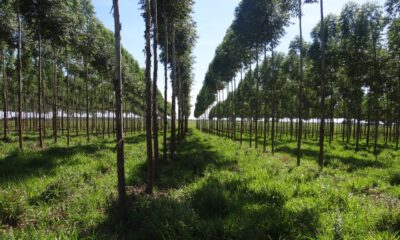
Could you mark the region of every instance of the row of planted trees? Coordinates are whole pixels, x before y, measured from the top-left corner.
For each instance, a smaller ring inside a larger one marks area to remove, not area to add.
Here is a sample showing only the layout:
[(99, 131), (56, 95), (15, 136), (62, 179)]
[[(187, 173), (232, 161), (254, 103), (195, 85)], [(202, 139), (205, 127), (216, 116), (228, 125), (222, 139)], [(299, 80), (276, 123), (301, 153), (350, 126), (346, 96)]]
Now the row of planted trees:
[[(37, 135), (39, 146), (44, 148), (44, 138), (51, 136), (56, 143), (59, 136), (66, 136), (68, 146), (72, 136), (84, 134), (88, 142), (93, 135), (115, 134), (116, 142), (119, 202), (122, 217), (127, 218), (124, 160), (124, 136), (126, 132), (145, 132), (147, 137), (148, 178), (146, 192), (152, 194), (154, 182), (159, 179), (160, 159), (167, 160), (167, 154), (172, 161), (177, 145), (184, 137), (187, 131), (190, 111), (190, 93), (193, 76), (192, 72), (193, 58), (192, 53), (196, 38), (195, 24), (192, 18), (193, 0), (173, 1), (143, 0), (138, 2), (142, 8), (146, 27), (145, 36), (146, 67), (143, 71), (134, 59), (121, 45), (121, 26), (118, 0), (112, 0), (115, 24), (114, 33), (106, 29), (95, 16), (93, 6), (90, 0), (43, 0), (39, 1), (23, 0), (5, 0), (0, 2), (0, 47), (3, 110), (1, 117), (5, 142), (9, 141), (11, 132), (15, 131), (18, 135), (19, 147), (23, 149), (23, 140), (27, 133)], [(164, 98), (158, 89), (158, 61), (164, 64)], [(158, 132), (162, 129), (163, 136), (163, 152), (160, 158)], [(168, 78), (171, 79), (172, 102), (168, 102)], [(169, 143), (166, 135), (170, 129)]]
[[(193, 79), (192, 67), (194, 62), (193, 53), (193, 48), (197, 37), (195, 27), (195, 23), (192, 18), (193, 7), (194, 1), (190, 0), (180, 1), (169, 1), (143, 0), (140, 1), (143, 11), (143, 15), (145, 22), (145, 36), (146, 44), (145, 48), (146, 56), (146, 68), (145, 72), (146, 86), (146, 134), (148, 167), (147, 172), (147, 180), (146, 193), (151, 194), (153, 193), (154, 182), (159, 180), (160, 176), (160, 160), (167, 161), (169, 153), (169, 159), (173, 161), (177, 143), (179, 144), (183, 139), (188, 129), (188, 121), (190, 113), (190, 92)], [(167, 140), (168, 123), (167, 114), (163, 114), (162, 120), (159, 119), (158, 109), (160, 104), (157, 95), (159, 60), (163, 64), (164, 72), (164, 108), (168, 106), (167, 98), (168, 92), (168, 75), (170, 75), (171, 83), (171, 104), (170, 127), (170, 134), (169, 143)], [(163, 150), (160, 157), (159, 144), (159, 121), (162, 121), (163, 143)]]
[[(160, 179), (160, 159), (166, 162), (169, 148), (170, 161), (173, 161), (177, 143), (182, 141), (187, 131), (190, 108), (189, 100), (192, 81), (192, 72), (193, 58), (192, 53), (196, 38), (195, 24), (192, 18), (192, 7), (194, 3), (193, 0), (177, 1), (140, 0), (139, 3), (142, 7), (145, 26), (145, 49), (146, 57), (145, 80), (145, 116), (147, 163), (148, 163), (146, 193), (152, 195), (155, 182)], [(122, 83), (121, 46), (121, 27), (118, 0), (113, 0), (113, 5), (115, 25), (115, 58), (116, 62), (114, 82), (116, 91), (116, 99), (117, 161), (120, 214), (123, 220), (127, 220), (127, 211), (124, 160), (124, 127), (122, 95), (124, 88)], [(164, 65), (164, 102), (160, 102), (160, 97), (158, 93), (158, 72), (159, 54), (161, 61)], [(168, 75), (170, 71), (172, 99), (170, 113), (170, 142), (167, 142), (168, 121), (167, 114), (168, 104), (167, 100), (168, 86)], [(160, 121), (163, 128), (163, 154), (160, 158), (159, 141)], [(159, 114), (160, 105), (163, 105), (164, 112), (161, 120)], [(157, 51), (161, 48), (161, 54)]]
[[(352, 138), (357, 152), (360, 148), (360, 142), (364, 140), (366, 146), (374, 145), (374, 154), (377, 154), (380, 140), (386, 144), (392, 142), (398, 150), (400, 125), (400, 85), (399, 22), (400, 4), (398, 0), (390, 0), (385, 4), (386, 15), (381, 6), (371, 3), (361, 5), (351, 2), (346, 4), (339, 16), (323, 14), (323, 1), (320, 2), (321, 20), (311, 33), (312, 43), (303, 42), (302, 31), (302, 1), (284, 1), (260, 0), (256, 3), (243, 0), (236, 11), (236, 18), (216, 52), (216, 56), (210, 66), (202, 89), (197, 98), (195, 116), (199, 118), (197, 127), (209, 132), (242, 140), (244, 136), (257, 147), (259, 139), (263, 141), (264, 152), (268, 141), (271, 145), (271, 153), (275, 152), (276, 138), (288, 135), (297, 141), (297, 163), (300, 164), (302, 139), (308, 137), (320, 142), (319, 165), (323, 167), (325, 139), (330, 142), (336, 137), (348, 144)], [(287, 54), (274, 52), (277, 42), (292, 15), (298, 16), (300, 35), (292, 41)], [(268, 39), (264, 32), (269, 33), (273, 38)], [(277, 18), (282, 24), (274, 23)], [(268, 40), (261, 43), (259, 39)], [(268, 12), (268, 8), (275, 9)]]
[[(19, 145), (23, 147), (23, 133), (37, 134), (40, 147), (44, 145), (44, 138), (51, 136), (56, 143), (60, 135), (65, 136), (69, 145), (70, 137), (85, 134), (88, 142), (92, 135), (102, 135), (115, 133), (115, 107), (114, 86), (112, 81), (114, 66), (114, 40), (112, 32), (106, 29), (95, 16), (93, 7), (90, 0), (61, 1), (57, 0), (30, 1), (18, 0), (1, 1), (0, 10), (1, 19), (0, 30), (0, 54), (2, 69), (1, 73), (2, 81), (2, 119), (3, 137), (6, 142), (9, 138), (9, 133), (14, 130), (18, 133)], [(144, 130), (145, 104), (144, 100), (145, 92), (145, 83), (144, 72), (133, 58), (126, 50), (122, 49), (122, 63), (123, 83), (126, 93), (123, 100), (125, 105), (123, 116), (126, 120), (126, 131), (135, 132)], [(159, 102), (163, 103), (161, 93), (157, 92)], [(160, 103), (159, 108), (165, 115), (164, 105)]]

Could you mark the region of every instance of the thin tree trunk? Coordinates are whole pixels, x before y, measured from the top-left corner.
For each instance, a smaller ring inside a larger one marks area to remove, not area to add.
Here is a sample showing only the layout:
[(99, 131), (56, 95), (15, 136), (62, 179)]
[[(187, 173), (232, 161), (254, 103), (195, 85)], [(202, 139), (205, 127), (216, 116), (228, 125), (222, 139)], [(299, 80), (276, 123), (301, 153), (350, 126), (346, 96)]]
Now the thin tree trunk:
[(22, 48), (22, 30), (21, 19), (19, 9), (18, 10), (17, 16), (18, 20), (18, 39), (17, 60), (17, 68), (18, 88), (18, 129), (19, 143), (19, 147), (22, 151), (23, 146), (22, 129), (22, 56), (21, 58), (22, 52), (21, 54)]
[(53, 125), (52, 123), (53, 131), (54, 142), (57, 143), (57, 127), (58, 129), (57, 118), (57, 71), (56, 54), (56, 50), (57, 49), (53, 48), (53, 82), (52, 86), (53, 96)]
[(324, 165), (324, 145), (325, 123), (325, 45), (324, 22), (323, 1), (324, 0), (320, 0), (320, 6), (321, 24), (321, 28), (320, 32), (321, 36), (321, 71), (320, 75), (321, 81), (321, 96), (320, 109), (321, 115), (320, 130), (319, 145), (320, 149), (319, 151), (318, 162), (321, 169), (323, 169)]
[(67, 81), (66, 106), (66, 118), (67, 136), (67, 146), (69, 146), (70, 142), (70, 114), (69, 110), (70, 104), (70, 81), (69, 66), (68, 53), (66, 48), (66, 67), (67, 77)]
[(167, 89), (168, 91), (168, 65), (169, 57), (168, 52), (169, 48), (168, 21), (169, 20), (166, 20), (165, 27), (165, 43), (166, 49), (165, 49), (164, 70), (164, 76), (165, 80), (164, 85), (164, 116), (163, 137), (163, 161), (165, 162), (167, 159), (167, 136), (168, 124), (168, 120), (167, 115), (168, 117), (168, 111), (167, 106), (168, 108), (167, 102), (168, 104), (167, 98), (168, 94)]
[(368, 93), (368, 103), (367, 101), (368, 107), (368, 112), (367, 127), (366, 140), (366, 144), (367, 148), (369, 147), (370, 137), (371, 120), (371, 104), (370, 93)]
[[(275, 84), (273, 84), (272, 97), (272, 117), (271, 136), (271, 154), (274, 155), (275, 151), (275, 106)], [(275, 77), (274, 69), (275, 67), (274, 50), (274, 46), (272, 46), (271, 51), (271, 57), (272, 75), (272, 79), (276, 78)]]
[(301, 158), (302, 154), (301, 149), (302, 140), (303, 120), (302, 112), (304, 111), (302, 109), (303, 103), (302, 104), (303, 99), (303, 68), (303, 41), (302, 20), (302, 1), (300, 0), (298, 1), (299, 7), (299, 22), (300, 44), (300, 71), (298, 101), (298, 123), (297, 144), (297, 166), (300, 166)]
[(360, 151), (359, 150), (359, 142), (361, 126), (361, 115), (360, 110), (361, 112), (361, 106), (358, 107), (357, 115), (357, 119), (356, 134), (356, 152)]
[(153, 76), (153, 97), (152, 101), (153, 101), (153, 127), (154, 161), (154, 178), (159, 181), (159, 161), (160, 163), (159, 157), (158, 134), (158, 112), (157, 95), (158, 91), (157, 87), (158, 69), (158, 55), (157, 51), (158, 43), (158, 19), (157, 4), (157, 0), (153, 0), (153, 25), (154, 23), (153, 30), (153, 54), (154, 60), (153, 58), (154, 63)]
[(119, 4), (118, 0), (113, 0), (114, 13), (115, 33), (115, 58), (116, 62), (115, 71), (115, 79), (114, 79), (116, 99), (116, 113), (117, 117), (116, 121), (117, 129), (116, 133), (117, 141), (117, 168), (118, 182), (119, 204), (121, 218), (125, 221), (127, 220), (127, 210), (126, 199), (125, 180), (124, 157), (124, 143), (123, 120), (123, 110), (122, 101), (123, 97), (122, 88), (122, 77), (121, 54), (121, 35), (120, 37), (121, 26), (119, 12)]
[(8, 139), (7, 133), (8, 135), (8, 85), (6, 69), (6, 60), (5, 49), (3, 49), (3, 44), (1, 44), (2, 50), (1, 48), (2, 57), (3, 57), (2, 61), (3, 81), (3, 112), (4, 116), (3, 118), (4, 136), (3, 137), (6, 142)]
[(90, 136), (89, 119), (89, 67), (87, 62), (86, 65), (86, 84), (86, 134), (87, 142), (91, 141), (90, 140)]
[(255, 147), (257, 150), (258, 144), (258, 124), (259, 106), (259, 63), (258, 50), (257, 48), (256, 65), (257, 70), (256, 73), (256, 101), (255, 118)]
[(263, 131), (263, 137), (264, 135), (263, 144), (263, 150), (264, 154), (266, 152), (267, 138), (267, 123), (268, 119), (267, 112), (267, 99), (265, 102), (264, 110), (264, 114)]
[(176, 95), (175, 90), (176, 92), (176, 85), (175, 87), (176, 81), (176, 56), (175, 35), (175, 26), (173, 22), (172, 25), (172, 80), (171, 78), (172, 84), (172, 99), (171, 120), (171, 138), (170, 147), (171, 161), (175, 160), (174, 159), (175, 146), (176, 138), (175, 126), (176, 104)]
[(147, 179), (146, 194), (153, 194), (154, 168), (153, 162), (152, 137), (152, 124), (151, 126), (152, 118), (152, 106), (151, 83), (151, 55), (150, 30), (151, 26), (150, 19), (151, 15), (150, 8), (150, 0), (145, 0), (145, 6), (146, 10), (145, 14), (146, 18), (146, 28), (145, 32), (146, 42), (146, 126), (147, 148), (147, 158), (148, 164), (147, 175)]

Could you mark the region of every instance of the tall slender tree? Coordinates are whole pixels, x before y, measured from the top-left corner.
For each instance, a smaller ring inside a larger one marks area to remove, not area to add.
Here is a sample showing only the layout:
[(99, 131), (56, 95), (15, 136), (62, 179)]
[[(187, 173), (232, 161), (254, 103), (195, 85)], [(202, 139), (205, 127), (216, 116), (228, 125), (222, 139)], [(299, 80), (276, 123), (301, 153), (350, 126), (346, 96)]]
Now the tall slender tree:
[(153, 158), (152, 127), (152, 101), (151, 84), (152, 86), (151, 79), (151, 42), (150, 44), (151, 38), (150, 34), (151, 28), (151, 11), (150, 0), (145, 0), (145, 25), (146, 25), (145, 29), (146, 49), (146, 71), (145, 75), (146, 79), (146, 131), (147, 153), (148, 168), (147, 171), (147, 180), (146, 193), (151, 194), (153, 193), (154, 177), (154, 162)]
[(325, 42), (324, 19), (324, 11), (323, 0), (320, 0), (320, 13), (321, 19), (320, 23), (321, 27), (320, 35), (321, 43), (321, 65), (320, 74), (321, 88), (320, 111), (320, 116), (319, 149), (320, 147), (318, 158), (318, 162), (321, 169), (324, 167), (324, 150), (325, 128), (325, 90), (326, 92), (325, 85)]
[(119, 8), (119, 0), (113, 0), (114, 19), (115, 37), (115, 71), (114, 82), (116, 101), (116, 121), (117, 159), (118, 190), (119, 196), (119, 202), (120, 214), (123, 220), (127, 220), (126, 190), (125, 187), (125, 180), (124, 157), (124, 135), (123, 114), (123, 110), (122, 75), (121, 52), (121, 34), (120, 36), (121, 28)]
[(153, 145), (154, 155), (154, 177), (157, 181), (159, 178), (159, 167), (160, 161), (159, 157), (158, 134), (158, 106), (157, 97), (158, 91), (157, 87), (158, 71), (158, 15), (157, 0), (152, 0), (153, 6), (152, 5), (153, 13), (152, 11), (153, 27), (153, 58), (154, 56), (153, 63), (153, 93), (152, 91), (153, 110), (152, 114), (153, 120), (152, 124), (153, 126), (153, 141), (154, 147)]

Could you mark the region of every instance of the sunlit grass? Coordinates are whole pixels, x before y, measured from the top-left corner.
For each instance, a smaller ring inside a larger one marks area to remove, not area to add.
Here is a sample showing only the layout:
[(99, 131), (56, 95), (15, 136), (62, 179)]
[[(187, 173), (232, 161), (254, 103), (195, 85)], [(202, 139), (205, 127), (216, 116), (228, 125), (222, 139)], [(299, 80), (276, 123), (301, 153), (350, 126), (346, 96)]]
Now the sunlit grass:
[(57, 237), (72, 239), (90, 238), (113, 239), (117, 238), (140, 239), (395, 239), (400, 228), (400, 152), (389, 148), (383, 149), (376, 158), (367, 148), (357, 153), (337, 140), (327, 147), (326, 168), (321, 172), (316, 162), (318, 147), (314, 141), (305, 141), (303, 162), (300, 167), (296, 167), (295, 154), (296, 142), (285, 140), (278, 142), (276, 154), (264, 153), (260, 144), (259, 149), (249, 148), (246, 141), (242, 146), (237, 142), (202, 133), (191, 128), (187, 137), (179, 147), (174, 162), (162, 163), (161, 179), (157, 185), (155, 195), (150, 197), (142, 193), (146, 173), (144, 135), (128, 136), (126, 147), (126, 172), (129, 200), (129, 221), (125, 226), (119, 223), (116, 208), (116, 179), (114, 143), (112, 139), (95, 139), (88, 145), (84, 137), (75, 139), (74, 144), (67, 149), (63, 137), (58, 145), (51, 144), (51, 139), (47, 140), (47, 148), (41, 151), (32, 146), (19, 153), (16, 143), (8, 144), (1, 143), (0, 176), (0, 214), (2, 223), (0, 238), (53, 239)]

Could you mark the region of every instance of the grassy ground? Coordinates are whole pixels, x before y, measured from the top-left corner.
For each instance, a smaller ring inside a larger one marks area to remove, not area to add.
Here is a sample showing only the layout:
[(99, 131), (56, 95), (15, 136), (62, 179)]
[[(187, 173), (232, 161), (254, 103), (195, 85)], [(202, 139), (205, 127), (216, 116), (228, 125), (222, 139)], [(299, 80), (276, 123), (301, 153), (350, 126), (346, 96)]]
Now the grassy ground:
[(116, 208), (116, 176), (114, 146), (112, 139), (101, 140), (97, 139), (87, 146), (84, 137), (73, 139), (74, 145), (67, 149), (63, 140), (57, 145), (50, 144), (51, 139), (46, 140), (49, 147), (41, 151), (36, 149), (33, 136), (27, 136), (27, 146), (22, 153), (17, 150), (17, 144), (0, 144), (0, 239), (119, 239), (339, 239), (395, 239), (400, 227), (400, 151), (383, 150), (377, 158), (365, 150), (355, 154), (351, 147), (335, 141), (327, 150), (327, 166), (321, 174), (315, 160), (318, 153), (318, 147), (315, 142), (304, 142), (304, 159), (301, 167), (295, 167), (295, 142), (279, 141), (275, 156), (248, 147), (248, 143), (241, 145), (230, 140), (207, 135), (191, 128), (186, 140), (180, 144), (175, 162), (163, 163), (161, 177), (154, 196), (146, 196), (143, 192), (146, 166), (144, 135), (127, 136), (126, 164), (130, 214), (129, 222), (125, 225), (119, 224)]

